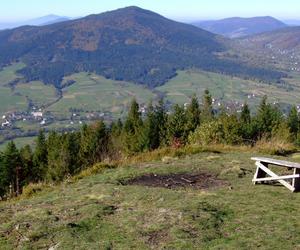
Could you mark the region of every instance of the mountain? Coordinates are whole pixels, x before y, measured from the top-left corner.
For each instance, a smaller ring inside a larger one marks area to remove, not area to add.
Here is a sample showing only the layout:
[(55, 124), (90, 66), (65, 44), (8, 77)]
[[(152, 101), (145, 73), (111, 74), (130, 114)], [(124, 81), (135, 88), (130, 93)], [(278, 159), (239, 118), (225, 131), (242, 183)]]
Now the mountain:
[(59, 16), (51, 14), (52, 15), (49, 15), (41, 17), (35, 19), (29, 20), (23, 23), (23, 25), (41, 26), (46, 25), (52, 24), (56, 23), (70, 20), (70, 18), (66, 17)]
[(267, 32), (234, 40), (231, 42), (236, 43), (234, 47), (240, 51), (240, 55), (244, 53), (244, 58), (246, 57), (257, 62), (261, 65), (265, 64), (278, 69), (291, 72), (300, 72), (300, 27), (289, 27), (278, 30), (269, 32)]
[(196, 26), (216, 34), (219, 34), (231, 38), (237, 38), (260, 33), (274, 30), (282, 28), (288, 26), (280, 21), (272, 17), (266, 16), (264, 17), (242, 18), (238, 17), (228, 18), (220, 20), (212, 21), (205, 21), (193, 23)]
[(287, 19), (289, 20), (284, 20), (283, 22), (288, 25), (291, 26), (300, 26), (300, 20), (294, 19)]
[(153, 87), (160, 85), (176, 75), (177, 70), (188, 68), (198, 68), (206, 70), (229, 74), (262, 79), (268, 81), (280, 78), (282, 74), (278, 72), (242, 64), (237, 61), (220, 58), (219, 54), (227, 50), (227, 40), (209, 32), (190, 25), (176, 22), (168, 19), (156, 13), (136, 7), (129, 7), (113, 11), (65, 22), (58, 23), (41, 27), (26, 26), (0, 32), (0, 67), (16, 61), (23, 61), (27, 66), (19, 71), (27, 81), (36, 80), (41, 80), (48, 84), (54, 84), (57, 88), (61, 87), (62, 78), (73, 73), (83, 71), (96, 73), (111, 79), (124, 80), (147, 85)]
[(27, 25), (38, 26), (40, 26), (52, 24), (56, 23), (70, 20), (71, 19), (67, 17), (63, 17), (51, 14), (46, 16), (20, 22), (8, 23), (0, 23), (0, 30), (9, 29), (10, 29)]
[(243, 39), (242, 40), (246, 42), (251, 43), (257, 47), (266, 48), (266, 47), (278, 50), (295, 51), (293, 52), (299, 51), (300, 53), (300, 27), (289, 27), (287, 28), (286, 28), (270, 32), (268, 32), (252, 36), (247, 37)]

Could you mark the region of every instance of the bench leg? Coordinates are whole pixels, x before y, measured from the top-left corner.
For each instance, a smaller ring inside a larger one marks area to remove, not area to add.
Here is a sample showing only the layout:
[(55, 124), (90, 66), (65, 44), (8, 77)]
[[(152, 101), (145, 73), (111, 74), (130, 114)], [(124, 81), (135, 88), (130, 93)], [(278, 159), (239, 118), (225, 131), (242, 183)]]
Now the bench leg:
[[(300, 178), (293, 178), (292, 183), (293, 188), (294, 186), (294, 192), (299, 192), (300, 190)], [(294, 174), (300, 174), (300, 169), (296, 168), (294, 168)]]
[[(256, 171), (256, 172), (254, 176), (254, 179), (262, 178), (266, 177), (266, 172), (262, 170), (258, 165)], [(255, 186), (257, 183), (256, 181), (253, 182)], [(265, 183), (264, 181), (260, 181), (259, 183)], [(263, 166), (268, 167), (267, 163), (266, 165)]]
[[(275, 179), (279, 177), (279, 176), (274, 173), (264, 165), (259, 162), (256, 162), (256, 166), (260, 167), (262, 170), (266, 172), (266, 174), (270, 175), (270, 176), (275, 178)], [(281, 179), (277, 179), (276, 181), (277, 181), (283, 185), (291, 191), (294, 192), (295, 190), (295, 189), (291, 184), (286, 181)]]

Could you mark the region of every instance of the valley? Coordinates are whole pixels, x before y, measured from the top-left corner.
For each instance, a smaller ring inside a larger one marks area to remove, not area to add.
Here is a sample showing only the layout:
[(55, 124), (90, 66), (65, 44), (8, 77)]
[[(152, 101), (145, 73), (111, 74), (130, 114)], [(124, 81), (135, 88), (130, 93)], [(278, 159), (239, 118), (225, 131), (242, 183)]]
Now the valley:
[[(129, 7), (113, 11), (43, 26), (25, 26), (10, 30), (0, 31), (0, 118), (0, 144), (15, 138), (33, 138), (40, 129), (64, 131), (76, 130), (84, 124), (101, 118), (108, 123), (126, 116), (130, 102), (134, 97), (141, 104), (141, 112), (146, 113), (146, 108), (151, 99), (155, 104), (159, 99), (164, 98), (169, 108), (176, 103), (183, 105), (189, 103), (194, 93), (201, 100), (204, 90), (207, 89), (212, 93), (214, 109), (223, 107), (228, 111), (239, 111), (246, 101), (252, 108), (254, 112), (263, 95), (268, 95), (271, 102), (278, 105), (286, 113), (292, 105), (300, 105), (299, 39), (297, 41), (298, 27), (286, 27), (280, 21), (267, 17), (248, 19), (229, 19), (218, 21), (215, 25), (230, 27), (235, 29), (243, 25), (249, 25), (250, 36), (237, 39), (228, 39), (193, 26), (173, 21), (153, 12), (136, 7)], [(267, 30), (278, 29), (260, 34), (254, 29), (264, 25)]]
[[(194, 93), (201, 100), (204, 90), (209, 89), (214, 98), (213, 104), (216, 109), (223, 107), (232, 112), (241, 109), (245, 101), (255, 110), (263, 95), (269, 95), (270, 102), (277, 103), (285, 111), (292, 105), (300, 105), (300, 74), (295, 72), (285, 79), (285, 85), (268, 84), (226, 75), (194, 69), (192, 70), (178, 71), (176, 76), (163, 85), (152, 89), (141, 85), (123, 81), (110, 80), (98, 75), (84, 72), (74, 74), (64, 78), (62, 85), (72, 80), (72, 84), (67, 86), (60, 90), (55, 89), (52, 85), (47, 85), (39, 81), (25, 83), (23, 78), (16, 71), (22, 68), (23, 64), (19, 63), (7, 67), (0, 72), (1, 85), (2, 91), (0, 119), (2, 126), (0, 130), (0, 145), (9, 140), (22, 137), (27, 141), (31, 141), (40, 129), (64, 131), (70, 131), (78, 129), (84, 124), (100, 119), (110, 122), (124, 117), (127, 113), (131, 101), (134, 97), (141, 105), (141, 111), (146, 113), (146, 107), (151, 100), (156, 103), (160, 98), (164, 98), (169, 105), (177, 103), (182, 105), (189, 102)], [(18, 139), (16, 145), (23, 145), (22, 139)], [(14, 86), (8, 86), (14, 81)]]

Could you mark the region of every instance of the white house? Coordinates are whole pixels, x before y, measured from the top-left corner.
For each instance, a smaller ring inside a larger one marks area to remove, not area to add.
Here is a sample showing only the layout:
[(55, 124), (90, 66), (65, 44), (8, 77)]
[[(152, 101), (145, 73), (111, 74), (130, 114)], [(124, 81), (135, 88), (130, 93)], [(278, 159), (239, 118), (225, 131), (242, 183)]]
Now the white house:
[(32, 117), (36, 118), (43, 117), (43, 112), (39, 111), (35, 112), (30, 113), (34, 116)]

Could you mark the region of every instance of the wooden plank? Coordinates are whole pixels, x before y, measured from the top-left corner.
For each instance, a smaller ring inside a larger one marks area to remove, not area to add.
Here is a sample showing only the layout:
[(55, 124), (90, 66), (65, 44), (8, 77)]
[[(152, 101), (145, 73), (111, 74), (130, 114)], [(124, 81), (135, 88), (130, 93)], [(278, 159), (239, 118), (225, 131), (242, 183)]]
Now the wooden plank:
[[(293, 191), (298, 192), (300, 191), (300, 178), (294, 178), (292, 182), (292, 186), (296, 189)], [(296, 168), (294, 168), (294, 174), (300, 174), (300, 169)]]
[[(266, 177), (266, 172), (261, 169), (259, 168), (261, 167), (257, 167), (256, 172), (253, 179), (262, 178)], [(254, 185), (256, 185), (256, 181), (253, 181)], [(267, 167), (267, 164), (264, 166)]]
[(300, 174), (294, 174), (292, 175), (281, 176), (275, 177), (257, 178), (255, 178), (251, 181), (270, 181), (283, 180), (287, 179), (300, 178)]
[[(278, 179), (278, 175), (277, 175), (271, 171), (271, 170), (266, 167), (261, 163), (257, 161), (255, 164), (259, 167), (269, 175), (272, 177), (277, 177)], [(287, 182), (284, 180), (278, 180), (279, 184), (280, 183), (293, 192), (295, 191), (295, 188)]]
[(300, 164), (298, 163), (291, 162), (279, 160), (269, 158), (259, 157), (252, 157), (251, 159), (255, 161), (259, 161), (257, 162), (272, 164), (278, 166), (288, 167), (292, 168), (296, 168), (300, 169)]

